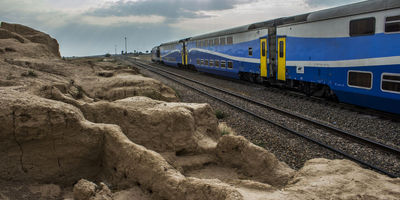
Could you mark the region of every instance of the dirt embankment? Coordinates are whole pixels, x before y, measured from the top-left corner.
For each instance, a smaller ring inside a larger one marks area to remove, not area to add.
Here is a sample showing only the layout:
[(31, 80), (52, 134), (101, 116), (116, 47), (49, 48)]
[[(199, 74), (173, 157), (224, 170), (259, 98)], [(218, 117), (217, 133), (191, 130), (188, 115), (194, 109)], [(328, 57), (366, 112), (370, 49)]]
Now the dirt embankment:
[(351, 161), (318, 159), (308, 161), (303, 168), (297, 171), (291, 169), (266, 150), (251, 143), (244, 138), (233, 134), (221, 136), (227, 130), (221, 131), (211, 106), (204, 104), (173, 103), (179, 100), (172, 89), (163, 85), (158, 81), (141, 76), (138, 70), (112, 59), (95, 58), (72, 60), (63, 60), (59, 58), (57, 42), (45, 34), (20, 25), (2, 24), (0, 31), (0, 122), (0, 199), (172, 199), (217, 199), (345, 199), (398, 199), (400, 195), (400, 181), (361, 168)]

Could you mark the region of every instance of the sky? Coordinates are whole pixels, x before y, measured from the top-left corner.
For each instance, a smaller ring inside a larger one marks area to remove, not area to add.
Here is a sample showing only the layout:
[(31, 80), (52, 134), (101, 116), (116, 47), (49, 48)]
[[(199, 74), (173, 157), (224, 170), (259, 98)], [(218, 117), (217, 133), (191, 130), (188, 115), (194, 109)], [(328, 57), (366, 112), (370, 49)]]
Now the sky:
[(211, 32), (276, 18), (290, 16), (342, 5), (359, 2), (363, 0), (0, 0), (0, 21), (22, 24), (49, 34), (59, 41), (61, 56), (80, 56), (99, 55), (107, 53), (121, 53), (125, 48), (125, 36), (127, 39), (128, 52), (152, 50), (151, 48), (162, 43)]

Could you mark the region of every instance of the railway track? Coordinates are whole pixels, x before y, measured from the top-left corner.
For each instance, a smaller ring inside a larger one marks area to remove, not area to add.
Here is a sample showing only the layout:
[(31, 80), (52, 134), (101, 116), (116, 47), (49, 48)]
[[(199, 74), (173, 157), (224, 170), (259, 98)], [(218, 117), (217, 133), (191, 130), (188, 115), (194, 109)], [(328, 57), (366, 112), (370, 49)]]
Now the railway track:
[[(388, 160), (394, 157), (398, 161), (400, 153), (400, 150), (394, 147), (384, 144), (375, 141), (349, 132), (330, 125), (312, 119), (308, 117), (304, 116), (270, 105), (258, 100), (252, 99), (243, 95), (231, 92), (208, 84), (193, 80), (187, 78), (178, 74), (170, 72), (164, 69), (143, 63), (131, 60), (130, 61), (142, 68), (143, 68), (179, 83), (196, 91), (224, 103), (241, 111), (251, 115), (261, 120), (265, 121), (290, 133), (330, 150), (347, 158), (357, 162), (367, 167), (392, 177), (399, 177), (399, 172), (394, 169), (388, 169), (388, 167), (381, 167), (375, 163), (375, 165), (363, 160), (354, 155), (350, 152), (343, 150), (339, 147), (328, 143), (321, 140), (321, 136), (330, 135), (327, 137), (340, 137), (339, 141), (346, 143), (354, 143), (360, 151), (365, 150), (368, 152), (384, 154), (390, 154)], [(260, 110), (249, 110), (244, 106), (240, 106), (229, 101), (229, 98), (237, 98), (248, 103), (253, 104), (261, 108)], [(267, 117), (272, 114), (265, 114), (273, 112), (286, 117), (280, 117), (281, 121), (272, 120)], [(303, 125), (299, 128), (288, 125), (285, 122), (293, 121), (295, 118), (297, 122), (291, 124), (299, 124), (298, 120), (307, 125)], [(317, 129), (319, 130), (317, 134), (311, 133), (309, 126), (313, 126), (312, 130)], [(216, 92), (211, 92), (204, 89), (200, 89), (201, 87), (214, 90)], [(260, 111), (263, 109), (268, 111)], [(308, 129), (308, 131), (303, 131)]]

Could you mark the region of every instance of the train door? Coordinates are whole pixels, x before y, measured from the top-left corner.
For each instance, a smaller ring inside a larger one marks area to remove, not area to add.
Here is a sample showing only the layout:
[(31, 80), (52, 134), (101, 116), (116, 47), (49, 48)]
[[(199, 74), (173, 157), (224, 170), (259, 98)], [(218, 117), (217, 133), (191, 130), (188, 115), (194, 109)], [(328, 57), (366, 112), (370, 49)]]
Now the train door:
[(188, 55), (187, 42), (184, 42), (185, 49), (184, 47), (185, 51), (184, 54), (185, 52), (185, 59), (184, 57), (185, 64), (183, 65), (188, 65)]
[(268, 48), (269, 52), (268, 57), (269, 63), (268, 61), (269, 66), (267, 66), (268, 68), (268, 76), (269, 78), (276, 77), (277, 73), (277, 58), (276, 60), (277, 54), (276, 55), (277, 50), (277, 46), (276, 48), (277, 43), (276, 26), (272, 26), (274, 27), (268, 27)]
[(182, 65), (185, 66), (186, 65), (185, 61), (186, 47), (185, 42), (182, 42), (182, 48), (181, 53), (182, 61)]
[(268, 58), (267, 49), (267, 40), (266, 38), (262, 38), (261, 40), (260, 38), (260, 71), (261, 77), (267, 77), (267, 56)]
[(286, 39), (285, 37), (281, 37), (279, 38), (278, 39), (278, 66), (277, 79), (280, 80), (285, 81), (286, 79)]

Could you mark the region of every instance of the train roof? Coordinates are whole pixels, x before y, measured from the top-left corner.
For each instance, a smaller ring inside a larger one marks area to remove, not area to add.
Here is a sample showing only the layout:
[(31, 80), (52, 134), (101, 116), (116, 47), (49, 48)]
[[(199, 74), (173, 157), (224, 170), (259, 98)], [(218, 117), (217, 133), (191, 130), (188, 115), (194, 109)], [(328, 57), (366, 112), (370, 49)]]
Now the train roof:
[(330, 19), (348, 16), (361, 14), (380, 11), (396, 8), (400, 8), (400, 1), (398, 0), (368, 0), (370, 1), (365, 1), (357, 3), (346, 5), (341, 6), (329, 9), (327, 9), (310, 13), (307, 18), (307, 22), (317, 21)]
[(250, 25), (243, 25), (245, 26), (241, 26), (233, 28), (227, 29), (220, 31), (210, 33), (197, 36), (191, 38), (191, 40), (196, 40), (208, 38), (215, 37), (219, 36), (232, 34), (242, 32), (248, 31), (248, 26)]
[(160, 47), (163, 46), (174, 44), (177, 44), (181, 41), (179, 40), (175, 40), (177, 41), (173, 41), (165, 43), (160, 44)]

